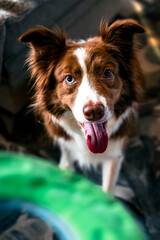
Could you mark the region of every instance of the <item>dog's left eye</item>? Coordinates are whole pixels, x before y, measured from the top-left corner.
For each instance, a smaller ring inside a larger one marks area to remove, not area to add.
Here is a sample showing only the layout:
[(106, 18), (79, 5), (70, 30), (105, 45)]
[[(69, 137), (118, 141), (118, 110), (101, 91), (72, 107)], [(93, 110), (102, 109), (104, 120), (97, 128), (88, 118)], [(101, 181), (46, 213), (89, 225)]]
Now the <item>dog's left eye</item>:
[(67, 75), (65, 78), (66, 83), (69, 85), (70, 85), (74, 82), (74, 78), (70, 75)]
[(114, 75), (110, 69), (106, 69), (101, 77), (101, 80), (110, 88), (112, 88), (114, 85), (115, 79)]
[(104, 75), (105, 78), (110, 79), (112, 78), (112, 73), (110, 69), (106, 69), (108, 70), (105, 70)]

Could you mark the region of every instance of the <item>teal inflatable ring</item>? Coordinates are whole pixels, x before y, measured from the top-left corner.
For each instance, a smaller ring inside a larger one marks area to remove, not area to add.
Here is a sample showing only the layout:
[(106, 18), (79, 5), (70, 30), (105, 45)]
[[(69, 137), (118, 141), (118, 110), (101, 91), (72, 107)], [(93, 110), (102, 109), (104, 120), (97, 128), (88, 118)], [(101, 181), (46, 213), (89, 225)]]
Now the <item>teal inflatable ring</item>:
[[(57, 221), (62, 223), (62, 227), (61, 232), (72, 235), (72, 237), (65, 236), (60, 239), (79, 240), (142, 240), (146, 240), (146, 237), (134, 219), (116, 199), (108, 194), (103, 193), (101, 189), (77, 174), (67, 171), (62, 171), (52, 163), (36, 157), (4, 152), (0, 152), (0, 201), (15, 199), (33, 204), (56, 216)], [(66, 231), (67, 227), (69, 231)]]

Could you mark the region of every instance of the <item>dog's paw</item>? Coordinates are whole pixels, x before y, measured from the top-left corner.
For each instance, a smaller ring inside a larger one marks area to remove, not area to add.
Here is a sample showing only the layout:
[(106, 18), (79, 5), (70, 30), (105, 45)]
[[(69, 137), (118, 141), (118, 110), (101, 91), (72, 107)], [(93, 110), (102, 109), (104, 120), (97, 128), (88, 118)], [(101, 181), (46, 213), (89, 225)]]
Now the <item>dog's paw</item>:
[(62, 160), (64, 161), (60, 161), (59, 166), (59, 168), (63, 170), (67, 170), (68, 169), (73, 170), (73, 166), (72, 165), (69, 161), (65, 160), (67, 161)]

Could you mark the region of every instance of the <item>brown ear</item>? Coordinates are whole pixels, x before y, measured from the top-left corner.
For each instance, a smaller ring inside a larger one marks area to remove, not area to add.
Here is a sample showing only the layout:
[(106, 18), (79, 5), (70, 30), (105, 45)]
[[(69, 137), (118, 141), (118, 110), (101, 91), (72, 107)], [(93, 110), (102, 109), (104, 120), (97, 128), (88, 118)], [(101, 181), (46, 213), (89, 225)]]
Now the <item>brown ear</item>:
[(58, 29), (54, 32), (44, 27), (40, 27), (35, 29), (30, 30), (22, 35), (19, 39), (19, 41), (29, 44), (31, 48), (27, 62), (31, 70), (31, 78), (34, 79), (35, 77), (35, 86), (39, 89), (43, 90), (47, 85), (48, 83), (53, 89), (54, 85), (54, 81), (53, 72), (55, 67), (57, 63), (64, 54), (66, 49), (67, 49), (66, 44), (66, 39), (65, 35), (61, 30), (57, 28)]
[(64, 33), (58, 28), (57, 28), (55, 32), (52, 31), (44, 27), (40, 26), (39, 28), (29, 30), (29, 31), (20, 36), (19, 41), (22, 42), (27, 43), (33, 48), (36, 50), (40, 50), (41, 49), (42, 51), (46, 49), (50, 49), (50, 52), (52, 48), (60, 48), (61, 50), (65, 49), (66, 43), (66, 37)]
[(100, 32), (102, 39), (104, 42), (112, 44), (118, 46), (120, 50), (124, 50), (128, 47), (132, 47), (131, 46), (133, 42), (133, 35), (136, 33), (142, 33), (145, 31), (143, 27), (136, 21), (131, 19), (127, 19), (123, 20), (118, 20), (113, 23), (110, 27), (108, 27), (105, 21), (101, 22), (100, 27)]

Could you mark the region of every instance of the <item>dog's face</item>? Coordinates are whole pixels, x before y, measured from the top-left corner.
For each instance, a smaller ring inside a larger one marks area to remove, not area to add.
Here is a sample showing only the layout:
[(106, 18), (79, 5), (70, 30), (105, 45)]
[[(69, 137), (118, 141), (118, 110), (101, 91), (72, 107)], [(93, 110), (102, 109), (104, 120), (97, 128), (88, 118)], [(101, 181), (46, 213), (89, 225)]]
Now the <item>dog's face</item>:
[[(140, 89), (140, 84), (138, 81), (133, 83), (132, 79), (135, 74), (134, 58), (133, 43), (133, 34), (137, 32), (143, 32), (143, 28), (138, 23), (133, 20), (124, 20), (122, 21), (117, 21), (108, 28), (105, 24), (101, 24), (100, 29), (100, 36), (92, 38), (87, 41), (77, 42), (66, 40), (65, 35), (61, 32), (53, 32), (45, 28), (41, 28), (30, 31), (21, 36), (20, 41), (29, 43), (32, 49), (30, 55), (29, 60), (32, 71), (32, 76), (36, 78), (35, 86), (36, 90), (35, 95), (36, 103), (40, 109), (48, 111), (56, 117), (59, 118), (67, 111), (71, 112), (76, 120), (85, 130), (87, 140), (87, 144), (90, 150), (95, 153), (101, 153), (106, 150), (108, 139), (106, 131), (106, 126), (107, 122), (113, 115), (118, 117), (131, 103), (131, 99), (135, 101), (142, 97), (140, 91), (136, 89), (135, 84)], [(125, 104), (122, 106), (124, 99), (126, 100)]]
[[(54, 74), (57, 83), (56, 90), (58, 99), (71, 110), (75, 118), (85, 130), (87, 138), (87, 144), (90, 150), (95, 153), (101, 153), (105, 151), (108, 143), (108, 139), (106, 131), (106, 125), (108, 120), (110, 119), (114, 112), (114, 105), (119, 99), (122, 88), (122, 80), (119, 73), (119, 65), (117, 60), (112, 56), (116, 50), (109, 47), (100, 39), (93, 39), (80, 44), (73, 44), (56, 66)], [(87, 137), (91, 136), (91, 138)]]
[(72, 111), (75, 118), (78, 122), (82, 124), (92, 122), (105, 122), (110, 119), (113, 113), (114, 109), (114, 104), (118, 101), (121, 91), (123, 83), (119, 73), (119, 66), (118, 62), (112, 55), (116, 50), (108, 47), (104, 44), (100, 38), (95, 40), (94, 37), (92, 40), (79, 44), (74, 44), (66, 53), (64, 57), (60, 60), (56, 66), (54, 73), (55, 78), (57, 83), (55, 90), (57, 93), (58, 98), (59, 98), (63, 105), (67, 105)]

